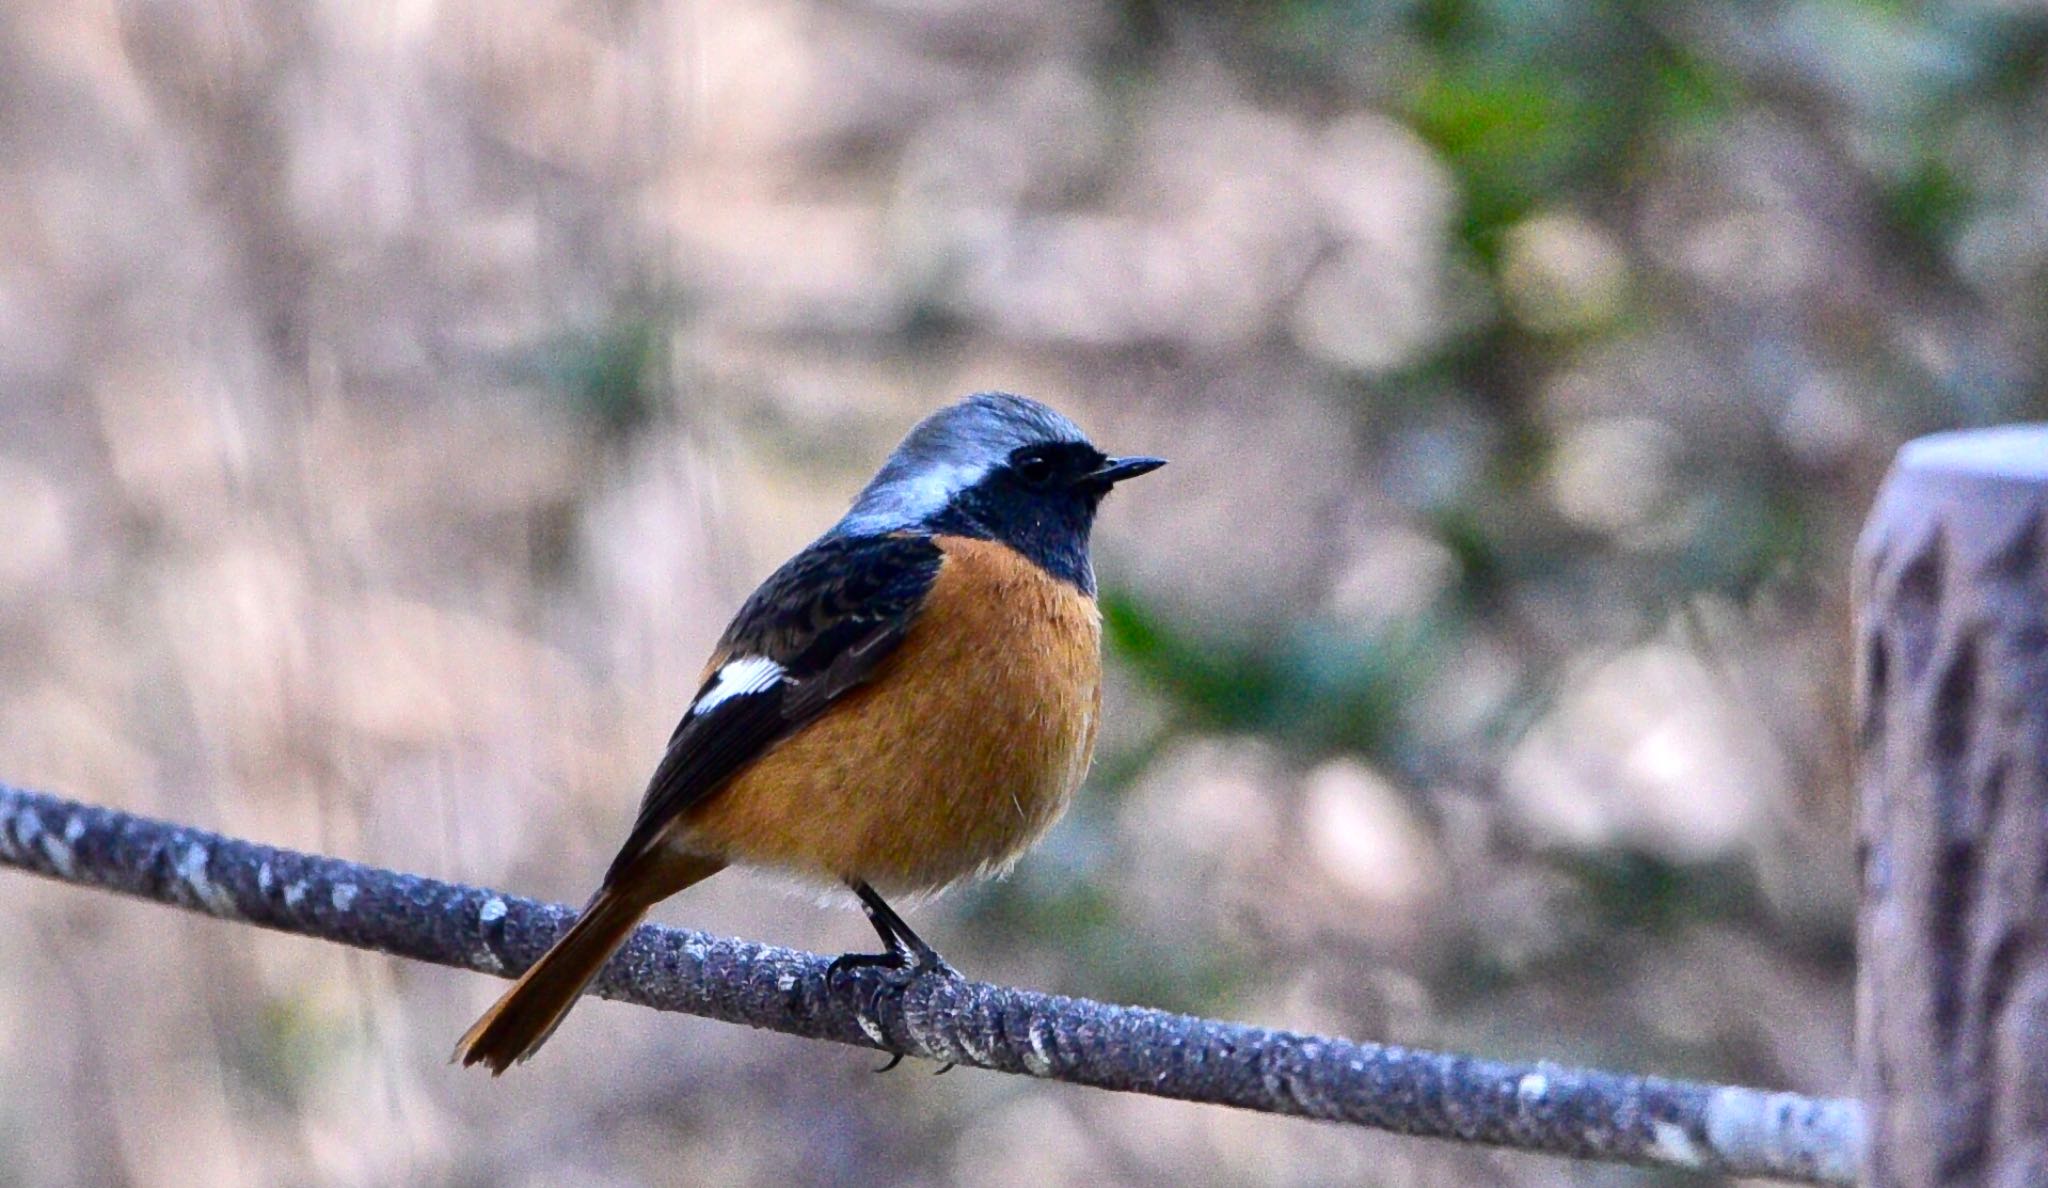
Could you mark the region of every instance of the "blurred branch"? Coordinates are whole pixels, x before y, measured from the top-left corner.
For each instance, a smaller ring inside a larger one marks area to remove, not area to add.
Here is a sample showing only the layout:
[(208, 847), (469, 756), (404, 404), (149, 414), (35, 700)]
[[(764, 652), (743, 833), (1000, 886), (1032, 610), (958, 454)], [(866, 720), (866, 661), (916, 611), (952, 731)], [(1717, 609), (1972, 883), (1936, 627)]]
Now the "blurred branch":
[[(898, 985), (867, 969), (828, 982), (826, 957), (658, 926), (643, 926), (597, 981), (600, 996), (797, 1035), (1090, 1086), (1350, 1123), (1403, 1133), (1565, 1156), (1832, 1184), (1852, 1183), (1862, 1147), (1862, 1112), (1851, 1102), (1536, 1064), (1522, 1065), (1251, 1027), (972, 982), (926, 978)], [(0, 865), (265, 927), (459, 968), (509, 977), (537, 957), (575, 914), (567, 907), (257, 844), (0, 785)]]

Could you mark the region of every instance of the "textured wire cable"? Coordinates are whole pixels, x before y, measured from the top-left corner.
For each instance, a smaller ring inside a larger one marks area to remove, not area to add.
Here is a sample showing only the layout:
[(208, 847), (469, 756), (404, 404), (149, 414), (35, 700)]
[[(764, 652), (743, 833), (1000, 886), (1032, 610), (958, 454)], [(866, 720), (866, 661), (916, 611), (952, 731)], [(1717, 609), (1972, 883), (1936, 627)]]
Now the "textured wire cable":
[[(966, 981), (926, 978), (901, 985), (870, 969), (827, 980), (827, 957), (671, 928), (644, 925), (600, 977), (594, 991), (605, 997), (797, 1035), (1090, 1086), (1363, 1125), (1401, 1133), (1566, 1156), (1828, 1184), (1853, 1184), (1863, 1145), (1862, 1113), (1854, 1102), (1537, 1064), (1518, 1064), (1259, 1028)], [(0, 864), (231, 920), (449, 966), (510, 977), (536, 958), (573, 916), (572, 908), (258, 844), (0, 785)]]

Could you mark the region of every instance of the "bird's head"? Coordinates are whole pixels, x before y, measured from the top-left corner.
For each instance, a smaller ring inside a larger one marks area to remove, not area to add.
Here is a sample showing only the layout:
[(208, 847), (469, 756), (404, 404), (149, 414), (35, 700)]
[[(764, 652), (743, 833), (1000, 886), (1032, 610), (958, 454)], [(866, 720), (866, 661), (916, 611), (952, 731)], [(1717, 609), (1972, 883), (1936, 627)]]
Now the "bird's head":
[(1039, 402), (1006, 393), (979, 393), (932, 413), (912, 429), (861, 493), (835, 531), (847, 534), (925, 531), (971, 535), (1012, 545), (1056, 574), (1092, 590), (1092, 577), (1087, 574), (1087, 538), (1100, 500), (1118, 483), (1160, 468), (1165, 460), (1152, 457), (1112, 457), (1095, 447), (1071, 420)]

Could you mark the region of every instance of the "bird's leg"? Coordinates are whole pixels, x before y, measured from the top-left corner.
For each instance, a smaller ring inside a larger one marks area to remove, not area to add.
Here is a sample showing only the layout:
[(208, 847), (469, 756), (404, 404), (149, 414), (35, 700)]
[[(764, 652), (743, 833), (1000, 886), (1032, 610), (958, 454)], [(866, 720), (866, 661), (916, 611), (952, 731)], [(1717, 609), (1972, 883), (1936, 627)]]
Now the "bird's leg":
[[(845, 954), (833, 960), (828, 967), (828, 980), (844, 971), (861, 967), (877, 967), (898, 978), (913, 978), (933, 974), (954, 979), (960, 976), (927, 942), (923, 941), (866, 881), (850, 880), (848, 884), (860, 900), (864, 912), (884, 944), (886, 951), (878, 954)], [(876, 1072), (886, 1072), (896, 1067), (904, 1058), (902, 1053), (896, 1053)], [(948, 1061), (939, 1071), (945, 1072), (954, 1066)]]
[(947, 962), (902, 919), (870, 885), (860, 882), (854, 888), (870, 921), (892, 953), (906, 958), (913, 964), (929, 972), (953, 972)]
[(886, 952), (876, 954), (847, 954), (834, 959), (830, 968), (831, 974), (858, 967), (872, 967), (915, 973), (934, 973), (957, 977), (957, 972), (895, 912), (879, 894), (865, 881), (852, 880), (848, 884), (860, 901), (864, 912), (884, 944)]

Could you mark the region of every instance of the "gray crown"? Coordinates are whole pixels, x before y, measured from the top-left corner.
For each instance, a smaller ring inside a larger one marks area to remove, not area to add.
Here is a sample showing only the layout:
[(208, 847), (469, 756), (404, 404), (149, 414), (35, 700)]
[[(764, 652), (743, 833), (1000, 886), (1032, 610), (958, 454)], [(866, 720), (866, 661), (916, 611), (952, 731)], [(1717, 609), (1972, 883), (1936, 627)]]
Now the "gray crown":
[(860, 494), (834, 531), (845, 534), (869, 534), (916, 528), (945, 508), (956, 494), (974, 485), (1021, 447), (1034, 444), (1088, 441), (1080, 429), (1065, 416), (1034, 400), (1007, 393), (983, 391), (934, 412), (915, 425)]

